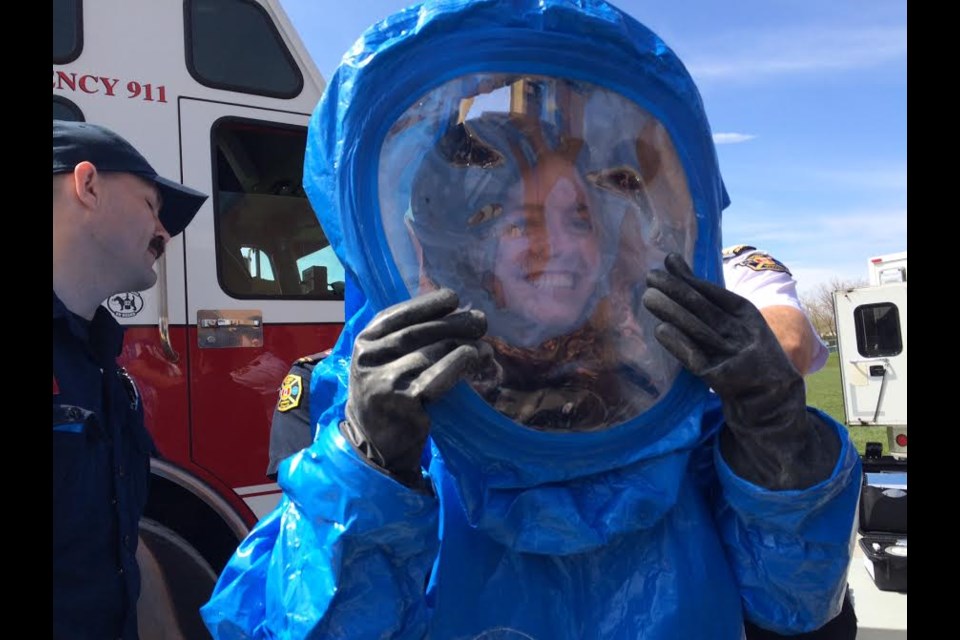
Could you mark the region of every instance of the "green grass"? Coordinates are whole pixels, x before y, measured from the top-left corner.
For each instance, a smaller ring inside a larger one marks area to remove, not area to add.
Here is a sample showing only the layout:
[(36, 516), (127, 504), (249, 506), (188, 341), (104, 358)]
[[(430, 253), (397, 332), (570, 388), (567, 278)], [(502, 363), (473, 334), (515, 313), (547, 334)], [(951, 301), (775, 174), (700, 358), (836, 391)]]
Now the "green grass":
[[(844, 424), (844, 409), (838, 357), (837, 353), (831, 353), (827, 362), (823, 369), (807, 377), (807, 403), (826, 412), (840, 423)], [(887, 428), (883, 426), (869, 427), (856, 426), (848, 428), (852, 440), (861, 454), (865, 451), (866, 442), (880, 442), (883, 446), (883, 453), (887, 454), (889, 449), (887, 441)]]

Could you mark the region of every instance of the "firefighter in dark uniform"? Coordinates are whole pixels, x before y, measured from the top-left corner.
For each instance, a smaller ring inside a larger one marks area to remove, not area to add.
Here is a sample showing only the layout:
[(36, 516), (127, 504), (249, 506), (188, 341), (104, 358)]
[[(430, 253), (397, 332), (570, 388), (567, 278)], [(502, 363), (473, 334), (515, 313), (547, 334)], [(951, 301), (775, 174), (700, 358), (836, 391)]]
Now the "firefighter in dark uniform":
[(112, 131), (87, 123), (53, 123), (53, 410), (52, 441), (53, 591), (53, 638), (79, 640), (136, 639), (138, 635), (136, 608), (141, 589), (137, 553), (139, 520), (147, 502), (150, 456), (157, 452), (145, 425), (143, 407), (134, 379), (116, 362), (123, 345), (124, 329), (100, 302), (115, 294), (148, 289), (157, 281), (152, 263), (163, 254), (167, 241), (186, 227), (207, 196), (159, 177), (139, 152)]
[(81, 636), (110, 638), (118, 634), (108, 626), (111, 620), (125, 619), (123, 638), (129, 635), (132, 605), (139, 593), (139, 573), (135, 559), (139, 517), (146, 503), (150, 456), (156, 452), (151, 438), (143, 424), (143, 410), (134, 380), (115, 361), (122, 347), (123, 330), (103, 306), (89, 323), (69, 311), (54, 293), (53, 298), (53, 410), (54, 618), (54, 631), (70, 630), (73, 616), (91, 615), (91, 621), (99, 618), (94, 612), (102, 612), (105, 636)]
[(313, 440), (313, 426), (318, 416), (311, 417), (310, 402), (311, 375), (316, 365), (329, 354), (330, 350), (297, 359), (282, 382), (276, 407), (272, 418), (269, 445), (269, 459), (266, 475), (275, 481), (280, 461), (310, 445)]
[[(331, 381), (319, 386), (313, 378), (314, 369), (332, 352), (328, 349), (297, 359), (282, 382), (271, 424), (266, 475), (273, 480), (277, 479), (279, 465), (282, 460), (307, 447), (313, 442), (315, 424), (329, 403), (337, 386)], [(348, 271), (344, 277), (344, 302), (345, 318), (350, 318), (366, 303), (359, 288), (352, 279), (352, 275)], [(311, 402), (311, 396), (316, 396), (316, 400)]]

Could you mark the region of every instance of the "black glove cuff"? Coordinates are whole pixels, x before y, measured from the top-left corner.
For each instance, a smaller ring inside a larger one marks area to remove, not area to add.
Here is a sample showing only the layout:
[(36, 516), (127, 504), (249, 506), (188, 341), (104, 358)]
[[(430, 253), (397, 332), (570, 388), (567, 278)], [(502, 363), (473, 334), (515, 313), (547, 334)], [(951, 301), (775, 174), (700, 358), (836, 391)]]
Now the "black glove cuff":
[(426, 495), (433, 495), (432, 484), (425, 478), (420, 466), (420, 456), (418, 452), (415, 459), (398, 465), (396, 461), (388, 467), (382, 454), (368, 441), (364, 438), (362, 433), (354, 427), (349, 420), (345, 420), (340, 423), (339, 427), (342, 434), (362, 459), (378, 471), (409, 488)]
[(808, 488), (829, 478), (838, 461), (841, 443), (833, 428), (813, 413), (804, 408), (802, 416), (784, 422), (759, 426), (748, 426), (735, 423), (727, 415), (727, 427), (720, 432), (721, 454), (735, 474), (751, 483), (769, 490), (800, 490)]

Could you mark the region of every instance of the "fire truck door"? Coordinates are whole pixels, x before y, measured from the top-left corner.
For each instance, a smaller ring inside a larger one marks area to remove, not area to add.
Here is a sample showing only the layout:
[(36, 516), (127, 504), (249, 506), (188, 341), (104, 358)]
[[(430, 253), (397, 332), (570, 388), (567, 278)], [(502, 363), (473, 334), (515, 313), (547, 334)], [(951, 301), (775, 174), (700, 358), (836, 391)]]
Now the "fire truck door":
[(299, 323), (343, 323), (342, 297), (317, 295), (317, 288), (329, 289), (331, 283), (307, 281), (302, 261), (327, 243), (301, 186), (308, 115), (205, 101), (181, 99), (181, 136), (184, 182), (208, 188), (211, 198), (185, 233), (185, 283), (190, 371), (191, 457), (239, 491), (265, 482), (269, 424), (279, 384), (293, 359), (322, 343), (314, 338), (311, 346), (273, 344), (271, 336), (289, 335), (290, 327)]
[(834, 306), (838, 336), (838, 347), (846, 422), (850, 425), (880, 425), (893, 426), (906, 425), (907, 333), (907, 295), (906, 282), (834, 292)]

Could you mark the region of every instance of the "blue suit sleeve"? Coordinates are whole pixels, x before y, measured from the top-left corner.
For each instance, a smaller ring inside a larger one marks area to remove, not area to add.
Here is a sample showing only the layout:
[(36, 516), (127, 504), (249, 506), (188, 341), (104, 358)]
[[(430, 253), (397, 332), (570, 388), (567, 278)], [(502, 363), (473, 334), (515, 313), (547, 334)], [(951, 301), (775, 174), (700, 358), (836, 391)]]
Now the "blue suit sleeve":
[(846, 578), (854, 543), (857, 507), (862, 477), (861, 459), (844, 427), (819, 410), (808, 408), (836, 430), (842, 446), (837, 463), (828, 479), (805, 490), (771, 491), (738, 478), (724, 461), (716, 439), (714, 443), (713, 458), (721, 489), (715, 494), (717, 519), (725, 548), (740, 587), (746, 617), (759, 626), (781, 633), (794, 634), (819, 628), (839, 612), (846, 586)]
[(223, 570), (209, 602), (200, 610), (206, 625), (216, 640), (283, 638), (424, 638), (428, 624), (423, 590), (437, 551), (438, 508), (436, 498), (416, 493), (390, 479), (359, 458), (340, 433), (335, 422), (327, 425), (311, 446), (281, 462), (279, 482), (285, 493), (276, 509), (262, 519), (248, 535)]

